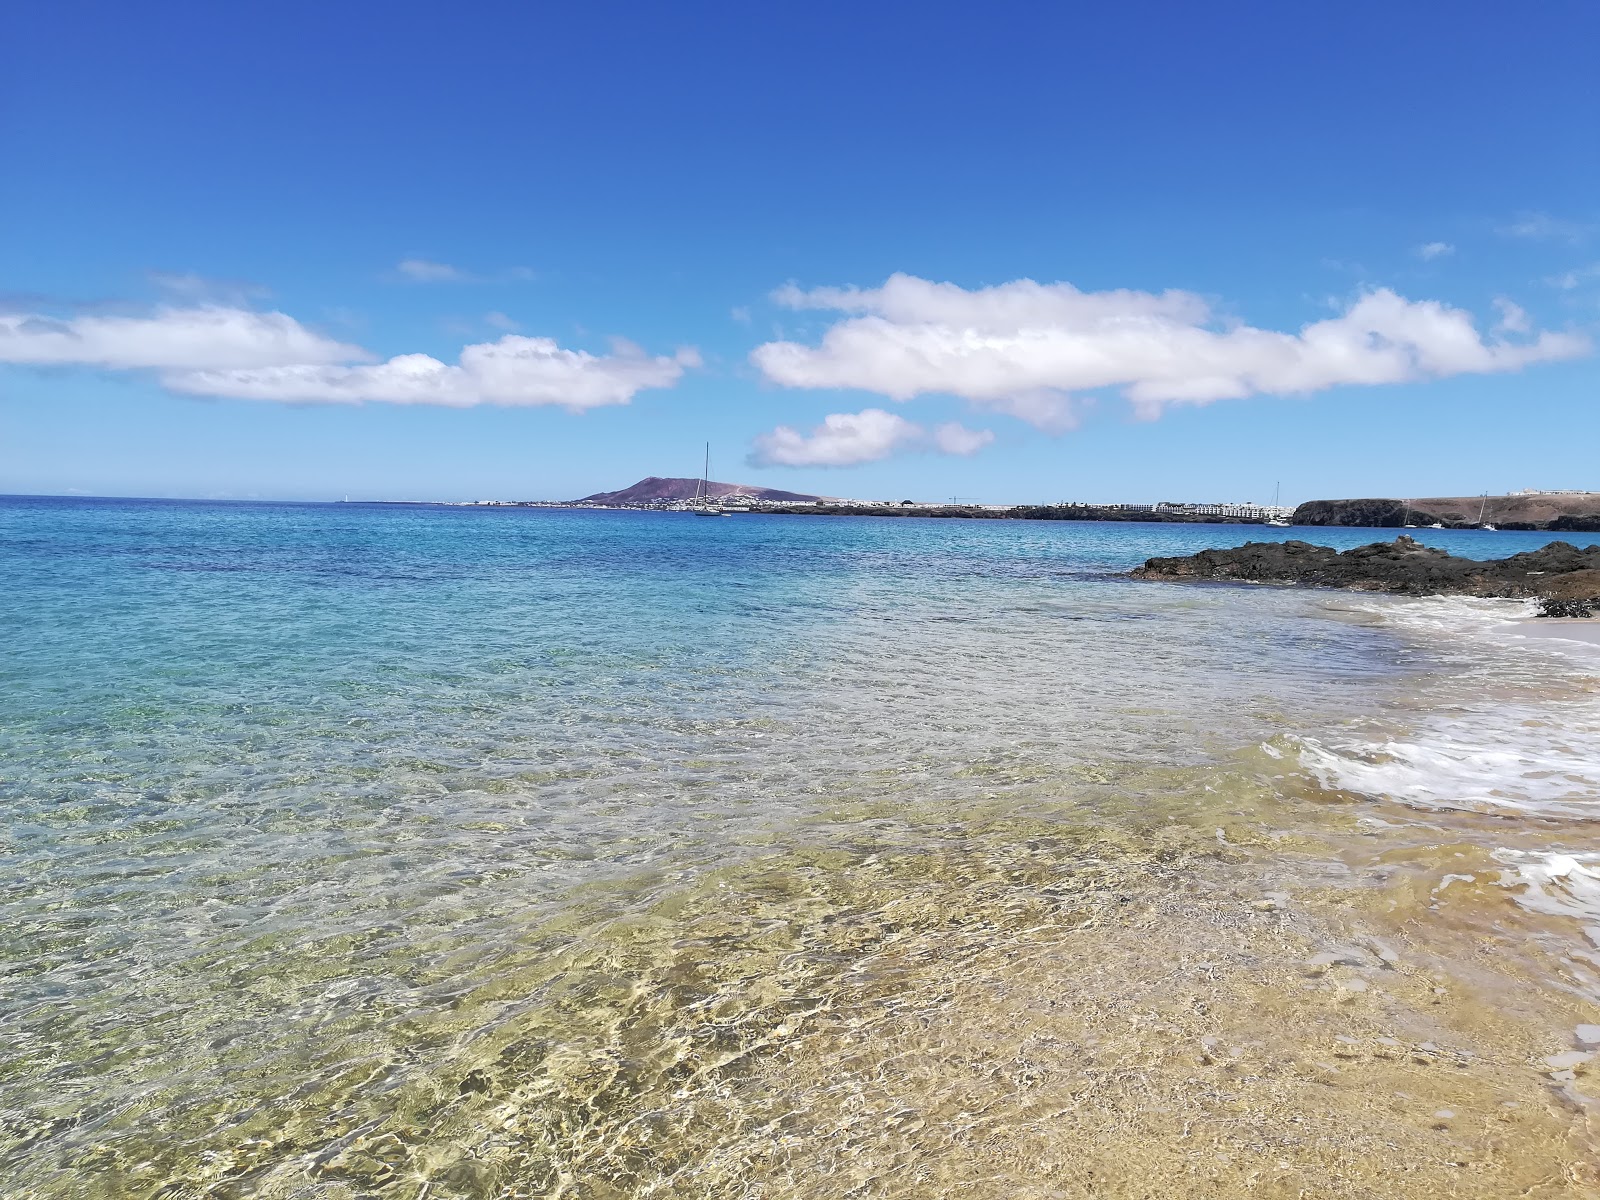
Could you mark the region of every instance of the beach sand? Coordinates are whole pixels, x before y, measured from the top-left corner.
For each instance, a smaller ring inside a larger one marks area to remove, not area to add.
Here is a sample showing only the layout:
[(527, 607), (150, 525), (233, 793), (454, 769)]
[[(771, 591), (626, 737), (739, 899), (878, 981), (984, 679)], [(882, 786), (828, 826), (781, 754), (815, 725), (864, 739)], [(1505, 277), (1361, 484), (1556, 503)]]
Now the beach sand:
[(1592, 618), (1536, 618), (1508, 623), (1504, 628), (1506, 636), (1516, 638), (1546, 638), (1586, 644), (1590, 646), (1600, 647), (1600, 621)]

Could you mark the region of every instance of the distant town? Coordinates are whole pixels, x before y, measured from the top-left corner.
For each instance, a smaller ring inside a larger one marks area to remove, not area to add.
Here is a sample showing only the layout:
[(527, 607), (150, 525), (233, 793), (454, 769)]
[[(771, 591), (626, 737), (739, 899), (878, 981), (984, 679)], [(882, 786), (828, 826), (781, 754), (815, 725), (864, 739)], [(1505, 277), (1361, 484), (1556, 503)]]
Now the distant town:
[(569, 508), (732, 515), (745, 513), (914, 517), (1334, 526), (1572, 531), (1600, 531), (1600, 491), (1525, 489), (1511, 494), (1395, 499), (1311, 500), (1295, 506), (1239, 501), (1094, 502), (1074, 500), (1034, 505), (985, 504), (962, 496), (936, 500), (825, 497), (754, 486), (688, 478), (648, 477), (629, 487), (566, 501), (503, 500), (495, 499), (443, 503), (466, 507)]
[(474, 507), (546, 507), (696, 512), (709, 504), (726, 513), (753, 512), (828, 515), (834, 514), (975, 517), (1030, 516), (1040, 518), (1102, 520), (1191, 521), (1261, 523), (1286, 520), (1293, 508), (1245, 502), (1196, 502), (1173, 501), (1098, 504), (1085, 501), (1064, 501), (1050, 505), (983, 504), (961, 496), (932, 501), (900, 498), (864, 499), (817, 496), (755, 486), (684, 478), (648, 477), (629, 487), (569, 501), (478, 500), (462, 503)]

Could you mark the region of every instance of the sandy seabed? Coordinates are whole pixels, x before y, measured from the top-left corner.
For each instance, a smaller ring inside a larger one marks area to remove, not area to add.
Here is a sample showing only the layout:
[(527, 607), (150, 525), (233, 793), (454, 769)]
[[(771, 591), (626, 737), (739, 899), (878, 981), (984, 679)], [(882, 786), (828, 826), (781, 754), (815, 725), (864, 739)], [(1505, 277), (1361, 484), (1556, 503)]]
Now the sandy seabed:
[(361, 1197), (1072, 1197), (1579, 1197), (1599, 1194), (1596, 1081), (1576, 1030), (1595, 1019), (1596, 963), (1567, 920), (1520, 908), (1491, 855), (1468, 839), (1377, 836), (1363, 801), (1307, 786), (1294, 807), (1267, 815), (1264, 790), (1245, 776), (1171, 772), (1163, 813), (1077, 826), (1056, 817), (970, 813), (923, 828), (879, 814), (839, 813), (862, 830), (850, 845), (792, 846), (697, 881), (606, 923), (599, 939), (461, 1002), (459, 1027), (480, 1030), (496, 1005), (516, 1011), (460, 1058), (460, 1074), (430, 1088), (319, 1105), (271, 1119), (272, 1136), (219, 1149), (205, 1164), (169, 1162), (161, 1190), (144, 1189), (139, 1170), (98, 1174), (99, 1195)]

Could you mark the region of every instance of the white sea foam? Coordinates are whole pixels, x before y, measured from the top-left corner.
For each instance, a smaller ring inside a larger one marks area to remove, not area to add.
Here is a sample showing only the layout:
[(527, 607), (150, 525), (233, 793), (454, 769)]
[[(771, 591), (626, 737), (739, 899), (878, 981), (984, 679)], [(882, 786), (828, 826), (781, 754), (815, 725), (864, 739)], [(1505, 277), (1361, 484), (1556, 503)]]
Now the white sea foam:
[(1462, 721), (1436, 722), (1444, 728), (1421, 729), (1411, 738), (1378, 743), (1354, 742), (1326, 745), (1307, 738), (1301, 748), (1301, 762), (1322, 786), (1424, 807), (1519, 810), (1539, 815), (1600, 819), (1600, 766), (1573, 753), (1571, 748), (1552, 739), (1549, 730), (1508, 728), (1495, 721)]
[(1596, 947), (1600, 947), (1600, 852), (1528, 851), (1500, 849), (1492, 856), (1505, 866), (1500, 882), (1506, 887), (1519, 888), (1518, 901), (1525, 908), (1548, 915), (1570, 917), (1583, 923), (1586, 936)]
[(1300, 763), (1323, 786), (1424, 808), (1514, 812), (1553, 818), (1600, 819), (1600, 696), (1594, 689), (1594, 658), (1553, 639), (1508, 640), (1505, 622), (1527, 615), (1527, 604), (1451, 597), (1443, 600), (1362, 603), (1353, 607), (1372, 614), (1439, 657), (1439, 670), (1420, 680), (1414, 719), (1400, 728), (1366, 729), (1345, 739), (1303, 739)]

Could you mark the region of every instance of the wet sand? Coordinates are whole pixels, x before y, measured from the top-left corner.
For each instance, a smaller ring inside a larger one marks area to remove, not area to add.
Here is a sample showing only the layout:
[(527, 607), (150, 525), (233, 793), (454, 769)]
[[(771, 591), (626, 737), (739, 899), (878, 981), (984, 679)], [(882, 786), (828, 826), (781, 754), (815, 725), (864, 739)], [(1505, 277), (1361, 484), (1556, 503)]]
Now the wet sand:
[(1600, 648), (1600, 619), (1590, 618), (1539, 618), (1513, 622), (1504, 626), (1507, 638), (1547, 638), (1582, 644)]

